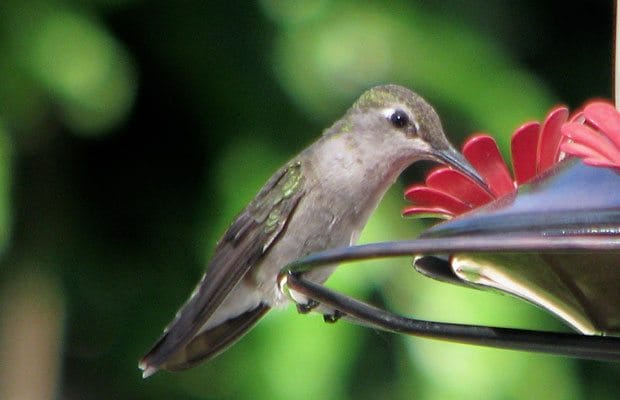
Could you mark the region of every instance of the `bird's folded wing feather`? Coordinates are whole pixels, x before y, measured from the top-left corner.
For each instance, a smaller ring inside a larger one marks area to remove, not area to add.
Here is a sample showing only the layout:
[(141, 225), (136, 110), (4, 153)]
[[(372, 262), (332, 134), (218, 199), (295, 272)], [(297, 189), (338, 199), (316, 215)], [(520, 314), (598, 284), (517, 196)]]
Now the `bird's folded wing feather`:
[(165, 330), (162, 336), (140, 362), (141, 368), (157, 368), (176, 352), (184, 347), (191, 340), (252, 266), (259, 262), (274, 244), (290, 219), (304, 192), (302, 183), (303, 179), (301, 162), (293, 162), (284, 167), (273, 175), (256, 197), (237, 217), (218, 244), (206, 273), (190, 298)]

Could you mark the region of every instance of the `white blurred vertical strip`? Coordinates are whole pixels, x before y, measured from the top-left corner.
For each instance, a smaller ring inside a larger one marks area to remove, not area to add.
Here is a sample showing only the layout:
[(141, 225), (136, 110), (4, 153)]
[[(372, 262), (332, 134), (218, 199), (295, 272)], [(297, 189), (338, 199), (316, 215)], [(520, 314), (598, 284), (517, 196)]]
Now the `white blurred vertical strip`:
[(0, 295), (1, 312), (0, 318), (0, 400), (44, 400), (57, 398), (60, 379), (61, 358), (64, 326), (64, 304), (61, 291), (54, 279), (45, 274), (29, 271), (2, 284)]

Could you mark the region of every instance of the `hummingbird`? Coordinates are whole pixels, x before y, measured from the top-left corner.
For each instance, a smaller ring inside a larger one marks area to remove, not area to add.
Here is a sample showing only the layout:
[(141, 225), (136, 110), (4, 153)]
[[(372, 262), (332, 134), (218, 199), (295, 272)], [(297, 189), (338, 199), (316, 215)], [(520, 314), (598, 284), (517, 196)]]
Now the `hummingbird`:
[[(385, 193), (407, 167), (419, 160), (430, 160), (447, 164), (486, 186), (484, 181), (462, 155), (453, 148), (445, 136), (439, 117), (433, 107), (417, 94), (404, 87), (396, 85), (382, 85), (370, 89), (363, 93), (342, 118), (325, 130), (319, 138), (276, 172), (235, 219), (219, 241), (205, 273), (187, 301), (152, 348), (139, 362), (145, 378), (162, 369), (171, 371), (185, 369), (216, 356), (242, 337), (272, 308), (281, 308), (290, 301), (278, 286), (277, 278), (281, 269), (296, 259), (314, 252), (355, 244), (363, 228)], [(324, 283), (337, 266), (329, 266), (307, 272), (303, 277), (318, 283)]]

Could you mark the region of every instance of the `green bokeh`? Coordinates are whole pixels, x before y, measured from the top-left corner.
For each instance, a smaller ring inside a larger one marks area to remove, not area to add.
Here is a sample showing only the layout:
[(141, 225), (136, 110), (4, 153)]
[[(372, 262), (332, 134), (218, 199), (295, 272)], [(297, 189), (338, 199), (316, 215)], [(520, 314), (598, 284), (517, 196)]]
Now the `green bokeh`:
[[(192, 290), (222, 231), (274, 170), (313, 140), (322, 130), (340, 116), (361, 92), (374, 84), (392, 82), (412, 87), (435, 105), (454, 144), (473, 132), (485, 131), (497, 137), (505, 155), (511, 132), (524, 121), (542, 118), (553, 104), (565, 103), (574, 108), (589, 98), (611, 96), (611, 3), (596, 2), (561, 19), (555, 3), (511, 2), (268, 0), (245, 2), (34, 1), (4, 0), (0, 5), (0, 276), (2, 294), (8, 296), (16, 290), (12, 282), (29, 282), (44, 277), (56, 296), (53, 313), (61, 320), (57, 377), (52, 382), (57, 398), (198, 399), (232, 398), (247, 399), (377, 399), (427, 399), (616, 398), (620, 369), (614, 365), (398, 337), (343, 323), (324, 325), (319, 315), (299, 316), (292, 307), (271, 313), (236, 346), (209, 363), (184, 373), (159, 373), (144, 382), (135, 364)], [(559, 323), (541, 311), (515, 299), (446, 285), (415, 274), (407, 258), (343, 266), (327, 285), (396, 311), (429, 319), (558, 330)], [(362, 243), (412, 238), (427, 225), (400, 218), (403, 186), (423, 175), (415, 166), (388, 193), (361, 237)], [(3, 341), (4, 327), (0, 325), (0, 352)]]

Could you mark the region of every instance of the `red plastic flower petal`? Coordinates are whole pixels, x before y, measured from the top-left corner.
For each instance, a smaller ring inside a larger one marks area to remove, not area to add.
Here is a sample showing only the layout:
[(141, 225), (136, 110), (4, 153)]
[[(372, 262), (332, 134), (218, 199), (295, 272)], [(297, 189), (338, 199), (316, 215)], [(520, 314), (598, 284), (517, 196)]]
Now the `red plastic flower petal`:
[(537, 174), (536, 167), (538, 139), (540, 127), (539, 122), (532, 122), (524, 125), (517, 129), (513, 135), (511, 143), (511, 152), (513, 168), (515, 172), (515, 179), (518, 186), (533, 178)]
[(562, 139), (561, 127), (568, 120), (568, 109), (564, 107), (558, 107), (549, 113), (544, 123), (539, 135), (538, 152), (538, 156), (536, 166), (537, 173), (539, 174), (545, 171), (555, 164), (559, 160), (560, 150), (560, 143)]
[(562, 145), (562, 152), (583, 158), (584, 163), (591, 165), (620, 168), (620, 114), (611, 104), (596, 102), (586, 106), (580, 116), (583, 122), (574, 121), (566, 124), (562, 127), (562, 132), (567, 139)]
[(478, 134), (467, 140), (463, 147), (463, 154), (485, 180), (489, 186), (490, 193), (468, 177), (448, 167), (442, 167), (434, 170), (427, 176), (425, 185), (414, 185), (405, 190), (405, 197), (414, 204), (405, 208), (402, 213), (407, 216), (431, 216), (447, 218), (466, 212), (512, 192), (520, 185), (525, 183), (550, 168), (568, 155), (579, 157), (588, 165), (620, 169), (620, 113), (610, 104), (603, 102), (592, 102), (569, 120), (568, 108), (558, 107), (550, 112), (542, 125), (537, 122), (530, 122), (523, 125), (514, 132), (511, 143), (511, 151), (514, 179), (503, 159), (494, 139), (488, 135)]
[(516, 190), (510, 173), (495, 141), (491, 136), (485, 135), (475, 135), (465, 143), (462, 150), (463, 154), (472, 165), (485, 179), (491, 191), (495, 197), (500, 197)]

